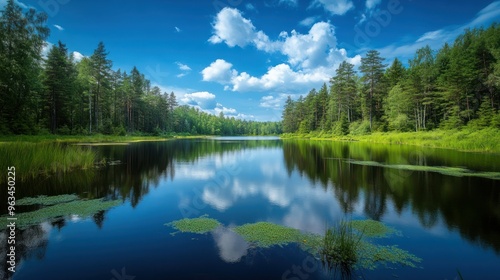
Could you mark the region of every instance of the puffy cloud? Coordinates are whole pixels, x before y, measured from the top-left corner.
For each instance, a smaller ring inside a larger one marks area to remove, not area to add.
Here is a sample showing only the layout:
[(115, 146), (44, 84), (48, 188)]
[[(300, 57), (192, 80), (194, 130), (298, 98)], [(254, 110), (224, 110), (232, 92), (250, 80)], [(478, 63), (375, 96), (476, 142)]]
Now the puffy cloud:
[(346, 13), (350, 10), (354, 8), (354, 3), (350, 0), (315, 0), (310, 4), (310, 8), (313, 7), (322, 7), (327, 11), (334, 15), (343, 15)]
[(226, 7), (218, 13), (213, 24), (213, 29), (214, 35), (209, 38), (209, 42), (215, 44), (224, 42), (230, 47), (238, 46), (242, 48), (250, 44), (256, 45), (257, 49), (269, 52), (275, 50), (274, 43), (270, 41), (268, 36), (263, 31), (257, 31), (255, 27), (249, 19), (244, 18), (238, 9), (230, 8)]
[(203, 81), (213, 81), (221, 83), (226, 83), (230, 82), (233, 77), (237, 74), (235, 70), (232, 69), (232, 64), (227, 62), (222, 59), (218, 59), (213, 62), (209, 66), (202, 70)]
[(197, 92), (184, 94), (184, 96), (179, 100), (184, 104), (189, 105), (201, 108), (202, 109), (210, 109), (215, 107), (216, 105), (215, 98), (217, 97), (213, 94), (205, 91), (203, 92)]
[(260, 101), (260, 105), (258, 106), (265, 108), (269, 108), (279, 110), (281, 109), (283, 100), (283, 96), (287, 96), (285, 94), (281, 94), (279, 97), (275, 97), (271, 95), (262, 97)]

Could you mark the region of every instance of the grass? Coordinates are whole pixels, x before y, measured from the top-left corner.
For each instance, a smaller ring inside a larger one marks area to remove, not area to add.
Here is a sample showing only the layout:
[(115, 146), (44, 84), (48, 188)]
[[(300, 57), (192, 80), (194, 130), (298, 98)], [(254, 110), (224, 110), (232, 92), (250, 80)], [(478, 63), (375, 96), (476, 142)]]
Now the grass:
[(363, 161), (349, 160), (345, 161), (352, 164), (370, 166), (389, 168), (410, 171), (415, 171), (434, 172), (439, 173), (445, 175), (459, 177), (479, 177), (497, 180), (500, 180), (500, 172), (474, 172), (468, 169), (460, 167), (433, 166), (409, 165), (405, 165), (399, 164), (395, 165), (385, 164), (377, 162), (371, 161)]
[(359, 256), (359, 250), (362, 239), (362, 235), (355, 234), (351, 223), (342, 221), (337, 226), (327, 229), (323, 238), (323, 244), (319, 252), (322, 264), (330, 271), (340, 272), (341, 278), (350, 278), (354, 269), (355, 264), (358, 262)]
[[(374, 269), (380, 264), (387, 266), (391, 264), (414, 267), (422, 260), (406, 251), (395, 246), (385, 246), (372, 243), (372, 239), (386, 237), (396, 234), (401, 235), (398, 231), (377, 221), (369, 220), (357, 220), (348, 222), (342, 222), (336, 227), (327, 229), (324, 236), (311, 233), (305, 233), (296, 229), (268, 222), (250, 223), (228, 229), (238, 234), (247, 242), (251, 243), (254, 247), (267, 248), (274, 246), (283, 246), (289, 244), (297, 244), (301, 249), (310, 253), (319, 259), (322, 259), (326, 267), (339, 268), (341, 273), (349, 273), (353, 269), (363, 268)], [(223, 225), (216, 220), (205, 215), (198, 218), (179, 220), (164, 224), (181, 232), (204, 234), (210, 232)]]
[[(79, 147), (57, 143), (39, 143), (17, 142), (0, 143), (0, 166), (14, 166), (16, 170), (16, 178), (22, 180), (31, 177), (35, 177), (43, 174), (47, 174), (59, 172), (65, 172), (76, 169), (86, 169), (94, 167), (96, 159), (96, 154), (88, 148), (84, 147)], [(2, 172), (0, 175), (0, 180), (5, 180), (8, 172)]]
[(80, 198), (76, 195), (72, 194), (63, 194), (65, 195), (50, 196), (46, 196), (44, 195), (36, 197), (28, 197), (20, 199), (16, 201), (16, 205), (39, 205), (48, 206), (63, 203), (74, 201), (79, 199)]
[(284, 138), (302, 138), (314, 140), (356, 141), (376, 143), (406, 145), (410, 145), (439, 148), (444, 148), (464, 151), (500, 153), (500, 129), (494, 128), (488, 128), (479, 130), (466, 127), (462, 129), (448, 130), (438, 130), (415, 132), (376, 132), (365, 135), (355, 135), (337, 136), (329, 134), (324, 134), (317, 132), (306, 134), (287, 134), (281, 136)]
[[(106, 210), (119, 205), (123, 202), (119, 200), (112, 200), (106, 201), (102, 199), (84, 200), (76, 200), (68, 202), (62, 202), (65, 200), (60, 196), (56, 197), (34, 198), (26, 199), (25, 203), (36, 204), (41, 204), (34, 201), (45, 202), (49, 201), (54, 204), (57, 200), (58, 203), (50, 206), (44, 207), (36, 211), (17, 213), (16, 216), (16, 226), (21, 229), (25, 229), (31, 226), (37, 225), (43, 222), (51, 220), (60, 217), (67, 217), (73, 215), (83, 218), (91, 216), (101, 211)], [(6, 216), (2, 216), (2, 220), (6, 219)], [(70, 198), (67, 195), (66, 198)]]

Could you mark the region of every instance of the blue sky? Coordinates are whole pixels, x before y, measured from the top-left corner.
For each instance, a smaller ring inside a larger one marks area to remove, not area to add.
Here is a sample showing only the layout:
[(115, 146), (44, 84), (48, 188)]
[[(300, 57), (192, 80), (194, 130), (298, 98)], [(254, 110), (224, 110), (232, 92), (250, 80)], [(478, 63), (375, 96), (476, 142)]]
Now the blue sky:
[[(287, 96), (297, 97), (306, 94), (313, 88), (318, 88), (334, 74), (338, 64), (345, 60), (359, 66), (360, 58), (370, 49), (378, 49), (389, 64), (396, 56), (406, 63), (413, 55), (415, 50), (428, 44), (434, 49), (438, 49), (446, 42), (450, 42), (466, 28), (487, 26), (500, 19), (500, 1), (477, 1), (381, 0), (272, 0), (254, 1), (232, 0), (175, 1), (91, 0), (16, 0), (23, 6), (47, 12), (51, 34), (47, 43), (55, 44), (60, 39), (78, 57), (91, 55), (100, 40), (104, 42), (115, 70), (119, 68), (128, 72), (135, 66), (151, 80), (153, 84), (168, 92), (174, 91), (181, 104), (187, 104), (215, 114), (222, 111), (225, 115), (259, 121), (280, 120), (282, 107)], [(7, 0), (0, 0), (1, 7)]]

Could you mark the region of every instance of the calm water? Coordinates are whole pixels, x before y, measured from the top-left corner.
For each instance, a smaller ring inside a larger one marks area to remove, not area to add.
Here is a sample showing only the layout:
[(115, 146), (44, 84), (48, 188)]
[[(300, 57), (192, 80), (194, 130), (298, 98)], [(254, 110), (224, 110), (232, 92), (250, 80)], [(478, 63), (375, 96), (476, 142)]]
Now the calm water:
[[(122, 163), (97, 170), (60, 175), (17, 184), (17, 198), (40, 195), (77, 194), (84, 198), (118, 198), (123, 200), (121, 205), (88, 218), (73, 216), (48, 222), (17, 232), (17, 270), (12, 279), (117, 279), (329, 279), (333, 278), (320, 267), (299, 274), (287, 273), (311, 258), (296, 245), (266, 249), (252, 247), (229, 230), (228, 226), (267, 221), (314, 233), (323, 233), (326, 224), (333, 224), (343, 218), (378, 220), (401, 231), (402, 235), (381, 240), (381, 244), (395, 244), (423, 259), (420, 268), (398, 267), (359, 271), (357, 275), (366, 279), (458, 279), (457, 268), (465, 279), (500, 279), (500, 180), (471, 177), (457, 177), (434, 172), (412, 171), (354, 164), (348, 160), (361, 160), (392, 164), (464, 167), (474, 171), (500, 171), (500, 156), (423, 148), (346, 143), (286, 141), (270, 138), (215, 138), (215, 139), (136, 143), (127, 145), (93, 147), (102, 157)], [(194, 218), (205, 214), (218, 220), (227, 227), (204, 235), (188, 234), (170, 235), (175, 230), (163, 224), (186, 217)], [(2, 272), (5, 278), (6, 230), (0, 232)], [(2, 192), (1, 201), (7, 200)]]

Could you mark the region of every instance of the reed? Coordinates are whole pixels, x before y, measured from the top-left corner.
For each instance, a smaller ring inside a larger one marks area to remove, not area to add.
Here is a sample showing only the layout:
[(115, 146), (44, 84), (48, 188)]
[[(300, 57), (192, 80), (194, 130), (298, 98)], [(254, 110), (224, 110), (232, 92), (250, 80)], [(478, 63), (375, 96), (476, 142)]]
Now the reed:
[[(11, 166), (15, 166), (16, 176), (16, 180), (23, 180), (42, 175), (48, 175), (60, 172), (67, 172), (76, 169), (86, 169), (93, 168), (96, 160), (96, 154), (88, 147), (82, 147), (57, 143), (46, 143), (42, 142), (38, 143), (20, 142), (8, 142), (6, 143), (0, 143), (0, 166), (5, 170)], [(8, 172), (0, 172), (0, 180), (5, 180)]]

